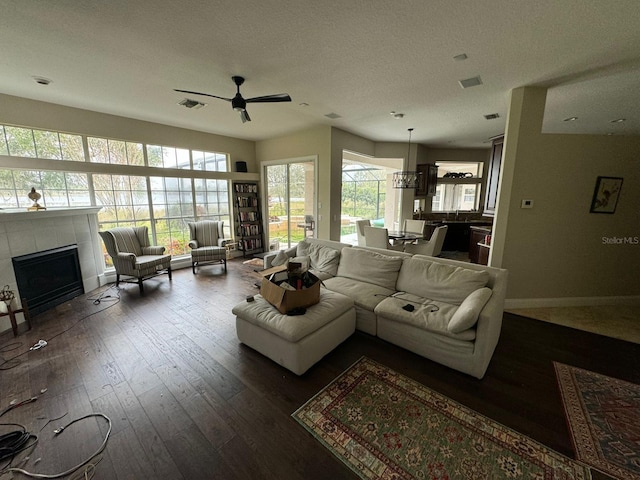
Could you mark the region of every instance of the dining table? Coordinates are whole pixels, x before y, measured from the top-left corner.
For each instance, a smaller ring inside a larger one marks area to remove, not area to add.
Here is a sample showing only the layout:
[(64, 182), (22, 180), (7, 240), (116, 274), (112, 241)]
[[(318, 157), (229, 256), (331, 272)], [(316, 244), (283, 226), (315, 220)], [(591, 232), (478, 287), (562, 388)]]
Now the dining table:
[(418, 239), (418, 235), (413, 233), (398, 231), (388, 231), (389, 240), (395, 243), (409, 243), (413, 242)]

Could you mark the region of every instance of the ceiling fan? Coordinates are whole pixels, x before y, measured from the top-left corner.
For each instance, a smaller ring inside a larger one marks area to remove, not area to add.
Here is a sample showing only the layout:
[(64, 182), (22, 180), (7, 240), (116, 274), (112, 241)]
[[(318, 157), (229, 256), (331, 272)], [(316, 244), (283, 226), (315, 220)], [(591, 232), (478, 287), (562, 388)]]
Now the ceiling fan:
[(287, 93), (269, 95), (244, 99), (240, 93), (240, 87), (245, 81), (244, 77), (238, 76), (233, 76), (232, 79), (237, 87), (237, 94), (232, 98), (222, 97), (205, 93), (191, 91), (178, 89), (174, 89), (174, 91), (191, 94), (201, 95), (220, 99), (231, 102), (232, 108), (240, 113), (240, 116), (243, 123), (251, 121), (251, 119), (246, 109), (246, 103), (262, 103), (285, 102), (291, 102), (291, 98)]

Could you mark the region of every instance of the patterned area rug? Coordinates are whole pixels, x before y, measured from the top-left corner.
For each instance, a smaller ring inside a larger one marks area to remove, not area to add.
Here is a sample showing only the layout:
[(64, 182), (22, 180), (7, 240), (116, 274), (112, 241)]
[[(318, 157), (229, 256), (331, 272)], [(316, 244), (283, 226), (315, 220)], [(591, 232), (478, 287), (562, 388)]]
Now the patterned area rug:
[(532, 480), (561, 479), (591, 479), (588, 468), (441, 395), (412, 380), (364, 357), (294, 413), (293, 417), (336, 456), (362, 478), (395, 480), (408, 479), (523, 479)]
[(555, 369), (576, 454), (577, 459), (607, 474), (620, 479), (640, 479), (640, 386), (593, 372), (554, 362)]

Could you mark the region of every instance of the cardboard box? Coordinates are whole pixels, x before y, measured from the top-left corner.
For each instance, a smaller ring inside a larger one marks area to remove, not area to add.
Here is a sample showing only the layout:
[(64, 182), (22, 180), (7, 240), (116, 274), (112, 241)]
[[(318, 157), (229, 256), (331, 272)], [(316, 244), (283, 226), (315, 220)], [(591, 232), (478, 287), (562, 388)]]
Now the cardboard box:
[[(285, 314), (289, 311), (295, 308), (301, 307), (305, 308), (313, 305), (319, 303), (321, 282), (313, 274), (308, 274), (314, 282), (313, 285), (307, 288), (298, 290), (288, 290), (279, 286), (271, 281), (265, 276), (263, 277), (260, 290), (260, 294), (281, 313)], [(286, 270), (286, 267), (276, 270), (281, 271)], [(273, 269), (269, 269), (270, 273), (275, 273)]]

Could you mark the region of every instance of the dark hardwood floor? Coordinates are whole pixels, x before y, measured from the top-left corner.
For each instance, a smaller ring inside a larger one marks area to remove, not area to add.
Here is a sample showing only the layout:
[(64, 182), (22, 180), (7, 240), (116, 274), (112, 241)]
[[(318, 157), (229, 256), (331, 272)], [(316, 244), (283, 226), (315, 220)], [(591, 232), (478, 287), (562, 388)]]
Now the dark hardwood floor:
[[(254, 268), (234, 259), (225, 275), (219, 266), (202, 267), (196, 276), (188, 269), (175, 271), (172, 283), (164, 276), (145, 282), (145, 297), (140, 296), (136, 285), (124, 285), (119, 299), (105, 298), (96, 306), (93, 301), (100, 292), (91, 292), (33, 318), (33, 329), (14, 338), (9, 331), (0, 337), (0, 341), (0, 409), (12, 402), (38, 396), (37, 401), (9, 411), (0, 422), (24, 424), (40, 441), (23, 468), (49, 474), (60, 472), (83, 460), (97, 450), (107, 429), (103, 419), (82, 420), (54, 438), (52, 430), (88, 413), (102, 412), (112, 419), (112, 434), (94, 475), (96, 479), (314, 479), (358, 478), (292, 419), (289, 415), (364, 354), (499, 422), (533, 438), (559, 452), (574, 457), (552, 363), (558, 361), (640, 384), (640, 345), (629, 343), (505, 313), (501, 340), (485, 378), (480, 381), (447, 368), (358, 331), (300, 378), (237, 341), (232, 307), (256, 291)], [(33, 352), (28, 348), (42, 338), (49, 345)], [(104, 287), (104, 295), (117, 296), (118, 291)], [(49, 420), (66, 413), (66, 417), (45, 425)], [(12, 464), (20, 466), (24, 453)], [(595, 479), (609, 477), (594, 472)]]

